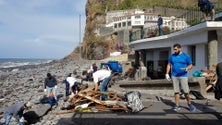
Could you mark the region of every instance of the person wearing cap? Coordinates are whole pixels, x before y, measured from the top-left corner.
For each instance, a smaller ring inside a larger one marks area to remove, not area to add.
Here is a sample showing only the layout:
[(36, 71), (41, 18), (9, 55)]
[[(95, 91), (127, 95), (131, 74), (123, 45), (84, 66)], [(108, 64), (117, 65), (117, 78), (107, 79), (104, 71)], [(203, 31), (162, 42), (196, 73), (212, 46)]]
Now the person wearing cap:
[[(98, 87), (100, 82), (101, 82), (100, 87), (100, 91), (103, 92), (107, 92), (108, 90), (108, 84), (112, 76), (111, 73), (111, 71), (108, 66), (104, 66), (101, 70), (97, 70), (97, 71), (93, 73), (93, 80), (95, 84), (95, 91), (98, 91)], [(101, 100), (106, 100), (107, 96), (106, 98), (106, 95), (102, 94), (101, 96)]]
[(26, 110), (30, 109), (32, 107), (32, 103), (30, 102), (25, 102), (27, 103), (21, 102), (17, 102), (19, 103), (16, 103), (6, 109), (4, 113), (5, 123), (5, 125), (9, 125), (11, 119), (13, 116), (16, 120), (17, 118), (18, 124), (19, 125), (23, 125), (24, 121), (25, 123), (26, 121), (23, 116), (23, 111)]
[(56, 92), (55, 89), (57, 89), (57, 81), (55, 77), (54, 77), (49, 73), (47, 73), (47, 77), (45, 78), (44, 87), (44, 89), (45, 87), (44, 92), (47, 92), (47, 97), (49, 97), (49, 94), (52, 92), (56, 100), (57, 100)]

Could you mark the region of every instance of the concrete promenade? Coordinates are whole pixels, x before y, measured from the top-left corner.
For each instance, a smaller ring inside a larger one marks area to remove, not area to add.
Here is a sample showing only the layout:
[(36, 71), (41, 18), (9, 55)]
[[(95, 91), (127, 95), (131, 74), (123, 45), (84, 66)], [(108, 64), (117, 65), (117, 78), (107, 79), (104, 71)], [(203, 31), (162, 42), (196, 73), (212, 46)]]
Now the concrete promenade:
[(180, 111), (175, 111), (171, 109), (174, 104), (174, 97), (169, 97), (150, 95), (142, 95), (142, 99), (145, 106), (149, 106), (149, 107), (137, 113), (116, 112), (110, 111), (104, 111), (85, 113), (75, 112), (74, 114), (70, 114), (63, 118), (58, 121), (57, 125), (66, 123), (66, 125), (222, 125), (222, 102), (214, 99), (212, 92), (211, 95), (208, 95), (208, 100), (200, 100), (192, 99), (192, 103), (198, 108), (195, 112), (190, 112), (187, 106), (185, 99), (181, 99), (181, 105), (182, 107)]

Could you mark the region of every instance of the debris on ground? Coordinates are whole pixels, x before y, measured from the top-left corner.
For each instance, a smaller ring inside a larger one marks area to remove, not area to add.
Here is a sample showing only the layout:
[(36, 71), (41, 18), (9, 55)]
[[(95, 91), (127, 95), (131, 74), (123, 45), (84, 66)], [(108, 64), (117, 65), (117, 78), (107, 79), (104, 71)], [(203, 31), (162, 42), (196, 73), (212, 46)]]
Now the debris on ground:
[[(141, 100), (140, 99), (140, 93), (138, 92), (129, 92), (124, 95), (126, 96), (120, 96), (116, 94), (117, 93), (111, 91), (107, 92), (94, 91), (94, 86), (92, 85), (85, 89), (78, 92), (78, 93), (70, 95), (67, 101), (66, 99), (60, 109), (64, 111), (54, 111), (55, 114), (63, 114), (70, 113), (78, 111), (83, 112), (89, 112), (108, 111), (114, 111), (133, 112), (138, 112), (144, 109), (145, 108), (143, 105)], [(103, 94), (107, 95), (107, 100), (103, 101), (104, 100), (100, 100), (100, 96)]]
[(216, 83), (217, 79), (216, 71), (214, 70), (203, 70), (202, 73), (203, 77), (205, 77), (206, 81), (206, 86), (207, 84), (206, 91), (207, 91), (213, 87)]

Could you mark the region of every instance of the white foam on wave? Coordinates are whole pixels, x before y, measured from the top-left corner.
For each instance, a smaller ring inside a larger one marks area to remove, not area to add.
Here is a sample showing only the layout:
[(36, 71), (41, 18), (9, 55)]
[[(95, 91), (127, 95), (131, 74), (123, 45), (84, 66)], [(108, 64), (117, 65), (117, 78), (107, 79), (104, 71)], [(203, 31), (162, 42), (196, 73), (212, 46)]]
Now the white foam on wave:
[(3, 63), (0, 63), (0, 68), (9, 68), (14, 67), (23, 66), (31, 64), (30, 62), (7, 62)]
[(54, 60), (40, 59), (23, 59), (25, 60), (19, 59), (17, 60), (15, 59), (11, 60), (0, 60), (0, 68), (10, 68), (23, 66), (30, 65), (37, 65), (41, 64), (48, 63), (52, 62)]

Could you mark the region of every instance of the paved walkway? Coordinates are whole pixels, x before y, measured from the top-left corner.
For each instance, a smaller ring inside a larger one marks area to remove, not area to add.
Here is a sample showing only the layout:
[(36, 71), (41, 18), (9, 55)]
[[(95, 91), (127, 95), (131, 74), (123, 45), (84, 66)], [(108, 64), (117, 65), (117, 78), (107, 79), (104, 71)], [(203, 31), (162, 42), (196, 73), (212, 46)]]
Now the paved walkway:
[(75, 113), (70, 117), (64, 118), (59, 121), (58, 125), (62, 123), (68, 125), (222, 125), (222, 102), (214, 99), (206, 100), (192, 100), (193, 104), (198, 108), (195, 112), (190, 112), (187, 106), (185, 99), (181, 99), (181, 103), (182, 109), (179, 111), (175, 111), (171, 109), (174, 104), (174, 97), (162, 97), (154, 96), (146, 97), (145, 98), (143, 94), (144, 106), (151, 106), (137, 113), (114, 112), (107, 111), (92, 113)]

